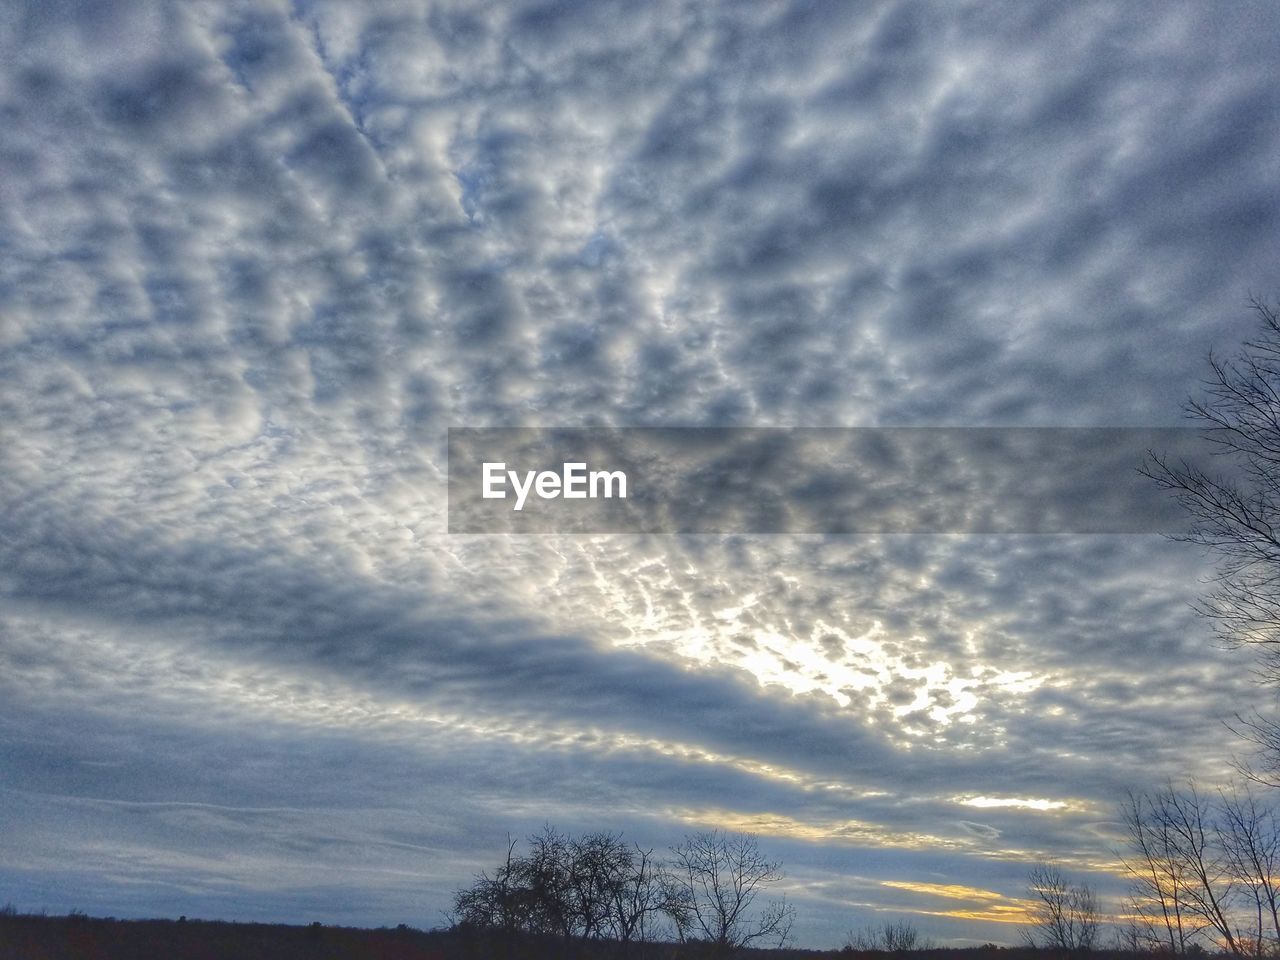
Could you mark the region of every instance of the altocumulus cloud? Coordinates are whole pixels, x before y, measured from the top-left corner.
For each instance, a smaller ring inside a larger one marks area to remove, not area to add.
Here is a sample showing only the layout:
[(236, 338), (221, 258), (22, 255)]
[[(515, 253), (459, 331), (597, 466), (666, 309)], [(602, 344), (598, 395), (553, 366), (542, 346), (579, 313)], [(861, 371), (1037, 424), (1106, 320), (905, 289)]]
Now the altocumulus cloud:
[(616, 827), (657, 846), (704, 825), (756, 830), (787, 864), (806, 943), (823, 946), (880, 910), (908, 911), (937, 937), (1011, 939), (1028, 860), (1051, 854), (1113, 891), (1113, 801), (1120, 790), (1184, 772), (1221, 776), (1228, 750), (1215, 721), (1254, 697), (1239, 660), (1209, 649), (1187, 606), (1204, 560), (1156, 537), (451, 537), (444, 534), (445, 429), (450, 425), (1175, 425), (1206, 348), (1244, 333), (1243, 296), (1272, 281), (1280, 224), (1275, 196), (1277, 11), (1273, 4), (297, 3), (11, 3), (0, 14), (0, 204), (5, 248), (0, 261), (0, 729), (4, 896), (21, 907), (377, 923), (436, 923), (452, 889), (495, 856), (507, 831)]

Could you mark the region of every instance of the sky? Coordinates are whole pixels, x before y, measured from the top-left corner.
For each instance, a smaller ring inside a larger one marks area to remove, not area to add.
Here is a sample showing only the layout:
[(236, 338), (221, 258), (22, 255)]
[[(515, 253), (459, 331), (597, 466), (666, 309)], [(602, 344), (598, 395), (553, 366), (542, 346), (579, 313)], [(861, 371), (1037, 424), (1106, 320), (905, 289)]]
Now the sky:
[(838, 947), (849, 929), (904, 916), (938, 942), (1017, 942), (1031, 864), (1049, 857), (1117, 903), (1117, 800), (1174, 776), (1221, 781), (1239, 747), (1221, 721), (1273, 697), (1250, 680), (1248, 657), (1217, 648), (1190, 607), (1213, 567), (1196, 548), (1155, 535), (457, 535), (445, 523), (448, 427), (1178, 426), (1212, 348), (1229, 354), (1254, 328), (1248, 297), (1274, 293), (1280, 240), (1280, 5), (1257, 3), (678, 2), (32, 3), (0, 7), (0, 901), (24, 910), (429, 927), (442, 924), (452, 892), (503, 855), (507, 835), (611, 828), (660, 851), (698, 829), (747, 830), (784, 866), (801, 946)]

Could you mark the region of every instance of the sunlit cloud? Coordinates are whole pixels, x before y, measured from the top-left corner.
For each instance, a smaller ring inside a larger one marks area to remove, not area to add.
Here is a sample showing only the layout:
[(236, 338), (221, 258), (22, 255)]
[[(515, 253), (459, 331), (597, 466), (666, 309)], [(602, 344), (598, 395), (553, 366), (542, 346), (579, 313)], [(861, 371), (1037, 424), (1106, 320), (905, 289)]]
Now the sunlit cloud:
[(1030, 798), (973, 796), (975, 797), (955, 798), (956, 802), (968, 806), (980, 808), (1003, 808), (1022, 809), (1040, 811), (1054, 811), (1071, 809), (1074, 805), (1069, 801), (1040, 798)]
[(1006, 899), (1004, 895), (993, 891), (956, 884), (943, 884), (887, 880), (882, 882), (883, 886), (915, 892), (937, 897), (970, 901), (991, 901), (1000, 902)]

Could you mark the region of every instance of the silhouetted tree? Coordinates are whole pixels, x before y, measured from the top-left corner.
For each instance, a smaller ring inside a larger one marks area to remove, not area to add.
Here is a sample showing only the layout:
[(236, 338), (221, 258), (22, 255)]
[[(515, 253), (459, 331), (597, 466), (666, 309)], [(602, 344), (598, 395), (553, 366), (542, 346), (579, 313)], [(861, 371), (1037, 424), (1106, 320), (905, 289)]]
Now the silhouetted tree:
[(916, 950), (928, 950), (934, 948), (931, 942), (920, 938), (917, 928), (907, 920), (899, 920), (884, 923), (876, 926), (869, 926), (848, 935), (843, 949), (847, 952), (870, 952), (874, 951), (900, 953)]
[(531, 932), (557, 934), (567, 939), (571, 939), (579, 925), (586, 926), (574, 898), (573, 876), (574, 870), (571, 840), (547, 825), (542, 832), (530, 838), (530, 853), (516, 861), (518, 868), (517, 875), (521, 890), (526, 899), (527, 926)]
[(1133, 883), (1131, 938), (1140, 943), (1176, 954), (1192, 953), (1204, 941), (1236, 958), (1274, 956), (1280, 949), (1280, 822), (1274, 809), (1261, 802), (1248, 787), (1227, 789), (1206, 796), (1191, 782), (1177, 789), (1171, 784), (1152, 793), (1129, 795), (1122, 813), (1131, 851), (1124, 861)]
[(674, 921), (681, 940), (698, 940), (709, 944), (716, 955), (725, 956), (744, 946), (763, 944), (783, 945), (788, 941), (795, 911), (783, 898), (767, 902), (756, 909), (756, 901), (763, 891), (783, 878), (780, 864), (767, 859), (760, 851), (755, 835), (710, 831), (690, 835), (672, 849), (671, 873), (668, 884), (667, 909)]
[(653, 940), (662, 934), (661, 919), (664, 915), (667, 883), (665, 868), (653, 855), (653, 851), (634, 846), (618, 849), (606, 862), (606, 915), (611, 937), (624, 944)]
[(517, 869), (514, 854), (516, 841), (508, 836), (508, 846), (505, 860), (492, 877), (486, 872), (479, 874), (471, 886), (455, 893), (451, 920), (456, 926), (504, 931), (509, 934), (525, 928), (522, 906), (517, 889)]
[[(1190, 516), (1191, 528), (1182, 539), (1207, 547), (1219, 560), (1217, 588), (1199, 602), (1198, 609), (1214, 623), (1218, 638), (1230, 646), (1255, 646), (1265, 682), (1280, 685), (1280, 314), (1257, 298), (1252, 306), (1260, 321), (1260, 331), (1234, 359), (1224, 360), (1211, 354), (1204, 399), (1192, 399), (1185, 408), (1227, 464), (1236, 466), (1237, 476), (1228, 477), (1151, 453), (1143, 472), (1177, 497)], [(1238, 731), (1261, 746), (1265, 773), (1274, 781), (1280, 774), (1280, 723), (1255, 714), (1240, 720)]]
[(1148, 795), (1129, 793), (1121, 811), (1130, 852), (1122, 861), (1131, 879), (1133, 890), (1127, 913), (1130, 919), (1124, 934), (1136, 949), (1183, 954), (1202, 925), (1186, 912), (1183, 889), (1188, 882), (1185, 867), (1168, 818), (1160, 812), (1162, 804)]
[(1024, 932), (1024, 938), (1029, 946), (1077, 953), (1091, 951), (1097, 944), (1100, 926), (1100, 913), (1094, 892), (1087, 884), (1069, 882), (1059, 868), (1051, 864), (1039, 864), (1029, 874), (1029, 886), (1035, 902), (1030, 911), (1032, 926)]
[(619, 833), (593, 832), (574, 839), (548, 826), (529, 839), (527, 855), (516, 855), (516, 842), (509, 840), (506, 859), (491, 875), (483, 871), (470, 886), (455, 893), (451, 920), (457, 928), (503, 935), (509, 945), (513, 936), (558, 937), (567, 943), (588, 940), (614, 940), (623, 947), (661, 935), (661, 918), (666, 915), (670, 885), (663, 868), (650, 851), (625, 843)]
[(1242, 937), (1246, 951), (1258, 957), (1275, 953), (1280, 946), (1280, 825), (1274, 809), (1261, 803), (1249, 787), (1221, 791), (1219, 820), (1216, 830), (1231, 873), (1242, 880), (1241, 895), (1247, 902), (1250, 920)]

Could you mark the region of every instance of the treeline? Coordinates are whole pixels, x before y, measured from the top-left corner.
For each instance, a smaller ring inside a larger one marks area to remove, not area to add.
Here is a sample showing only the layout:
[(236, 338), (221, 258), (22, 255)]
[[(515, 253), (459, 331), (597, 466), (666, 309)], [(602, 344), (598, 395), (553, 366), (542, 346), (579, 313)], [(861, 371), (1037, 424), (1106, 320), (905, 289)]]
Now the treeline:
[(572, 955), (577, 945), (592, 944), (594, 957), (607, 945), (611, 954), (624, 957), (655, 955), (655, 945), (686, 944), (684, 955), (727, 956), (746, 946), (783, 946), (789, 938), (795, 910), (782, 898), (765, 900), (760, 895), (783, 878), (781, 867), (761, 854), (756, 836), (712, 831), (688, 835), (661, 859), (653, 851), (625, 841), (620, 833), (601, 831), (572, 836), (548, 827), (528, 840), (526, 852), (517, 853), (518, 843), (510, 839), (504, 861), (455, 894), (451, 918), (454, 928), (490, 951), (509, 951), (515, 943), (555, 942), (564, 956)]
[[(320, 925), (296, 926), (190, 920), (117, 920), (72, 916), (28, 915), (0, 912), (0, 960), (269, 960), (534, 960), (612, 960), (618, 956), (618, 945), (602, 941), (580, 942), (567, 954), (559, 938), (528, 937), (486, 947), (460, 929), (424, 931), (404, 926), (392, 929), (363, 929)], [(736, 954), (746, 960), (848, 960), (852, 957), (873, 960), (907, 956), (914, 960), (1061, 960), (1060, 952), (988, 945), (970, 948), (918, 948), (909, 954), (877, 951), (744, 948)], [(706, 944), (635, 944), (633, 956), (656, 960), (699, 960), (707, 955)], [(1137, 954), (1103, 951), (1093, 954), (1090, 960), (1138, 960)]]

